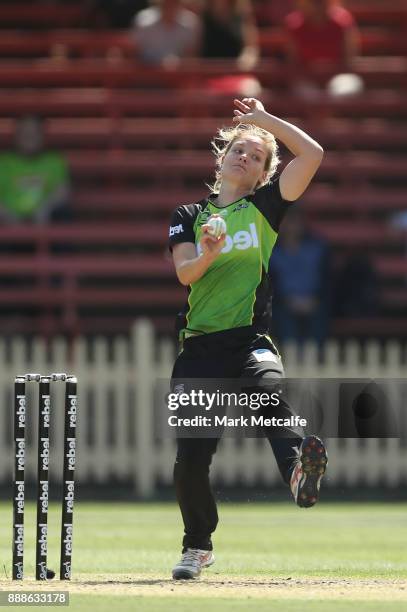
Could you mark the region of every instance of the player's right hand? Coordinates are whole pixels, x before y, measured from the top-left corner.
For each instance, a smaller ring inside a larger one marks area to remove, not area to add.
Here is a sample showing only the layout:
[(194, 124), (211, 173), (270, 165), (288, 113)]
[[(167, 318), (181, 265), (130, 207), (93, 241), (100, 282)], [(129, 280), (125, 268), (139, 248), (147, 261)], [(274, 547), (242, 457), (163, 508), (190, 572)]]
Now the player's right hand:
[(213, 260), (219, 255), (223, 247), (225, 242), (226, 234), (222, 234), (217, 238), (213, 236), (208, 233), (209, 227), (210, 226), (204, 225), (202, 227), (202, 234), (200, 240), (200, 245), (204, 256)]

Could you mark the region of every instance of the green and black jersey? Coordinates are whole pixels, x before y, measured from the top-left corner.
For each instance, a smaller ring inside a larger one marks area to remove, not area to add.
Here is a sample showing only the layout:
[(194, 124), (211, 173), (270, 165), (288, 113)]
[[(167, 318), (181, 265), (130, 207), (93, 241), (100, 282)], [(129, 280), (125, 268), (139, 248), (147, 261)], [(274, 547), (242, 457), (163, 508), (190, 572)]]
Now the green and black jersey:
[(182, 313), (178, 330), (184, 330), (185, 335), (204, 334), (242, 327), (252, 326), (262, 331), (266, 329), (267, 305), (269, 296), (268, 277), (269, 260), (276, 241), (280, 224), (288, 207), (292, 202), (284, 201), (281, 195), (278, 176), (254, 193), (224, 207), (217, 207), (211, 200), (214, 194), (199, 202), (178, 207), (173, 214), (169, 234), (170, 251), (175, 244), (186, 242), (195, 243), (199, 254), (200, 248), (201, 227), (215, 212), (223, 217), (227, 226), (227, 234), (225, 244), (220, 254), (202, 277), (188, 288), (188, 300)]

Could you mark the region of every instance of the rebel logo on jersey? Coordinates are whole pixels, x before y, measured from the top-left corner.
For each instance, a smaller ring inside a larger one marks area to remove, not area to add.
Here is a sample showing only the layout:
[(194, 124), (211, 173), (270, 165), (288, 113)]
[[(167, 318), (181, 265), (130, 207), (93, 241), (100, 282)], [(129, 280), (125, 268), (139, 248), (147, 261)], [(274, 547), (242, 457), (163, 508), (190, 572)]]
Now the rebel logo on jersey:
[[(246, 250), (252, 248), (258, 248), (259, 244), (256, 226), (255, 223), (249, 223), (249, 231), (245, 230), (240, 230), (236, 232), (233, 236), (227, 234), (225, 240), (225, 245), (221, 251), (222, 254), (225, 254), (229, 252), (234, 248), (238, 250)], [(202, 249), (200, 243), (198, 243), (197, 246), (198, 255), (202, 253)]]
[(171, 226), (169, 232), (169, 237), (171, 237), (175, 234), (178, 234), (183, 232), (183, 225), (181, 224), (176, 225), (178, 226)]

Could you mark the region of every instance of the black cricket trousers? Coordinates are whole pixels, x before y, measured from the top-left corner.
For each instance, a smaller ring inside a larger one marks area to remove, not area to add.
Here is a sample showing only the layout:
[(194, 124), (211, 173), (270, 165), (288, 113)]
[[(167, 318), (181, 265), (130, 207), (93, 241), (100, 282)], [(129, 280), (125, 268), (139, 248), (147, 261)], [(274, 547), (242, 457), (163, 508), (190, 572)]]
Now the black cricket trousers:
[[(242, 327), (229, 330), (191, 337), (184, 341), (183, 349), (178, 356), (173, 368), (171, 386), (172, 390), (183, 378), (188, 379), (210, 378), (214, 379), (241, 378), (253, 380), (253, 387), (266, 387), (271, 384), (270, 379), (279, 379), (285, 376), (280, 356), (269, 336), (258, 332), (251, 327)], [(212, 550), (211, 534), (215, 531), (218, 521), (217, 509), (209, 479), (209, 469), (213, 456), (216, 451), (219, 438), (179, 438), (177, 440), (177, 453), (174, 468), (174, 479), (176, 495), (180, 508), (184, 524), (183, 553), (188, 548)], [(289, 483), (295, 455), (295, 447), (299, 448), (304, 434), (301, 429), (283, 432), (287, 437), (274, 437), (264, 432), (270, 443), (284, 482)], [(291, 416), (290, 408), (285, 404), (283, 416)]]

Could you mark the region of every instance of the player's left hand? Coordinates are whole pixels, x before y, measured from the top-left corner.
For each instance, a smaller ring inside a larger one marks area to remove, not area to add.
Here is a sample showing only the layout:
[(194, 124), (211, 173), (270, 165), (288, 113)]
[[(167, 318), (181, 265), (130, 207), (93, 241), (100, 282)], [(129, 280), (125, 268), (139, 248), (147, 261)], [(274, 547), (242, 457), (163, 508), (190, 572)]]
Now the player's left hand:
[(235, 105), (233, 121), (235, 123), (248, 123), (256, 125), (261, 116), (265, 111), (264, 105), (260, 101), (255, 98), (243, 98), (242, 100), (234, 99), (234, 105)]

